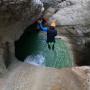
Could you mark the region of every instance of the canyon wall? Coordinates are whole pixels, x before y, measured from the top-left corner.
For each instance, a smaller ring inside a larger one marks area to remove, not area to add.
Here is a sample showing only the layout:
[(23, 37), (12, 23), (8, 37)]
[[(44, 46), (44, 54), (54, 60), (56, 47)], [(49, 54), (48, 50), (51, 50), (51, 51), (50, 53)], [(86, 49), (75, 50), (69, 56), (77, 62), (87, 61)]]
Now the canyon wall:
[(19, 39), (19, 38), (23, 32), (25, 28), (26, 28), (33, 22), (39, 18), (43, 10), (44, 10), (43, 5), (40, 0), (14, 0), (9, 1), (7, 0), (0, 0), (0, 72), (5, 71), (5, 63), (7, 64), (15, 59), (15, 49), (14, 44), (15, 40)]
[[(90, 19), (89, 15), (90, 9), (89, 10), (90, 4), (89, 6), (90, 1), (88, 0), (40, 0), (0, 0), (0, 74), (6, 72), (7, 70), (6, 68), (8, 67), (10, 63), (14, 62), (16, 60), (15, 56), (15, 48), (14, 44), (15, 40), (19, 39), (25, 28), (27, 28), (31, 23), (39, 18), (42, 13), (45, 7), (45, 17), (49, 17), (54, 18), (57, 20), (57, 24), (60, 26), (70, 26), (70, 28), (74, 27), (74, 30), (78, 32), (78, 34), (82, 35), (90, 32), (90, 28), (89, 23), (90, 25)], [(69, 69), (58, 70), (53, 68), (40, 68), (32, 65), (28, 65), (20, 62), (21, 63), (19, 65), (13, 66), (13, 68), (10, 72), (8, 77), (6, 81), (3, 85), (4, 86), (3, 89), (2, 88), (1, 89), (2, 85), (0, 85), (0, 89), (2, 90), (26, 90), (24, 89), (31, 90), (71, 90), (90, 90), (90, 67), (77, 67)], [(90, 38), (85, 38), (87, 42)], [(74, 31), (72, 31), (73, 35), (77, 33), (73, 33)], [(78, 45), (82, 45), (80, 44), (78, 43)], [(17, 65), (19, 62), (17, 61)], [(64, 28), (67, 29), (68, 27)]]
[[(0, 0), (0, 72), (5, 71), (6, 71), (6, 67), (8, 67), (8, 64), (13, 61), (16, 60), (15, 55), (15, 48), (14, 44), (15, 40), (19, 39), (19, 38), (25, 29), (27, 27), (33, 22), (39, 18), (44, 10), (45, 8), (45, 13), (44, 11), (45, 17), (51, 18), (55, 18), (57, 20), (57, 24), (63, 26), (68, 25), (73, 27), (73, 25), (75, 29), (73, 30), (79, 31), (81, 32), (77, 32), (81, 34), (81, 35), (87, 32), (88, 34), (90, 31), (90, 27), (86, 25), (89, 25), (90, 21), (89, 12), (90, 12), (89, 5), (89, 0), (55, 0), (21, 0), (8, 0)], [(90, 39), (90, 38), (85, 38), (86, 41)], [(76, 30), (79, 29), (81, 30)], [(86, 28), (88, 27), (88, 29)], [(5, 64), (6, 62), (6, 66)]]

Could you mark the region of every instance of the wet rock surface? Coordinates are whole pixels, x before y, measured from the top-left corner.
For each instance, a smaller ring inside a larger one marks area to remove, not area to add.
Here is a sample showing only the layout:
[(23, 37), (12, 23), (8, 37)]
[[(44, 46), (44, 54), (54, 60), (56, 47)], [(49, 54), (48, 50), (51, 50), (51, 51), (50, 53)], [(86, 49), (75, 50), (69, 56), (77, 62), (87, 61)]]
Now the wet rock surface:
[(10, 74), (4, 83), (6, 84), (2, 86), (4, 87), (0, 89), (3, 90), (26, 90), (24, 89), (29, 90), (72, 90), (70, 89), (77, 90), (88, 90), (90, 89), (89, 84), (90, 86), (90, 68), (88, 67), (76, 67), (69, 69), (70, 68), (66, 69), (61, 69), (61, 70), (53, 68), (38, 67), (31, 65), (19, 63), (20, 64), (13, 66), (15, 67), (11, 69)]

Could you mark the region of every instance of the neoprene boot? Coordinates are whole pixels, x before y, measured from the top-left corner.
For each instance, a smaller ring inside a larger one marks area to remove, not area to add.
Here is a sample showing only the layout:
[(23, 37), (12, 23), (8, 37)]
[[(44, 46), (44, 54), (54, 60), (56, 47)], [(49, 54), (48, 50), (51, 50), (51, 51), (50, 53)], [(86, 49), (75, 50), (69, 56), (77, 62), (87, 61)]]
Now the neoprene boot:
[(54, 50), (54, 43), (52, 46), (52, 50)]
[(48, 43), (48, 48), (51, 49), (50, 45)]

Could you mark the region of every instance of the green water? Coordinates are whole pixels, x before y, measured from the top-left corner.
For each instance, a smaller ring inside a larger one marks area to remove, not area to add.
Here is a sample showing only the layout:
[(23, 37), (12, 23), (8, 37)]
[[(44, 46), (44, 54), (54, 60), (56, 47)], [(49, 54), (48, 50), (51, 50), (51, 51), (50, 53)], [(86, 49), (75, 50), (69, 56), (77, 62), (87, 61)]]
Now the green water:
[(44, 65), (48, 67), (62, 68), (65, 67), (72, 67), (74, 64), (73, 60), (73, 56), (71, 52), (70, 53), (70, 48), (68, 47), (66, 42), (60, 39), (56, 39), (55, 48), (54, 52), (53, 50), (49, 50), (46, 43), (46, 33), (44, 32), (34, 33), (36, 32), (27, 32), (23, 34), (19, 41), (17, 41), (16, 46), (16, 54), (17, 58), (23, 61), (26, 57), (30, 55), (34, 55), (34, 56), (38, 54), (42, 54), (44, 57), (45, 58)]

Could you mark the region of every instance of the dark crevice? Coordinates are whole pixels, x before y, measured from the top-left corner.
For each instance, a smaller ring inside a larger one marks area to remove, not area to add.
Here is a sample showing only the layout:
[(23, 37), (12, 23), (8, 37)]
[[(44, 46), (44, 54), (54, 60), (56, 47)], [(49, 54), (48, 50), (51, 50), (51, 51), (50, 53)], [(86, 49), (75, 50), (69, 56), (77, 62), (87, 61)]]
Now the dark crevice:
[[(20, 38), (19, 40), (15, 41), (15, 55), (20, 61), (24, 61), (25, 58), (29, 55), (33, 53), (33, 52), (28, 53), (27, 50), (28, 52), (28, 48), (27, 46), (25, 50), (22, 50), (22, 48), (25, 48), (25, 45), (28, 44), (26, 38), (26, 37), (30, 38), (29, 41), (28, 41), (31, 48), (31, 49), (34, 48), (34, 49), (38, 47), (34, 47), (33, 44), (36, 44), (36, 42), (39, 30), (36, 28), (37, 24), (38, 23), (35, 23), (26, 28), (23, 34)], [(23, 53), (26, 52), (26, 54)], [(32, 42), (33, 41), (35, 42)]]
[(80, 55), (80, 59), (77, 64), (81, 66), (85, 66), (85, 65), (89, 66), (90, 64), (90, 41), (88, 42), (86, 42), (83, 49), (81, 50)]
[(4, 62), (7, 69), (11, 63), (10, 58), (11, 57), (10, 54), (10, 46), (9, 42), (5, 42), (4, 46), (3, 44), (4, 50), (4, 56), (3, 54)]

